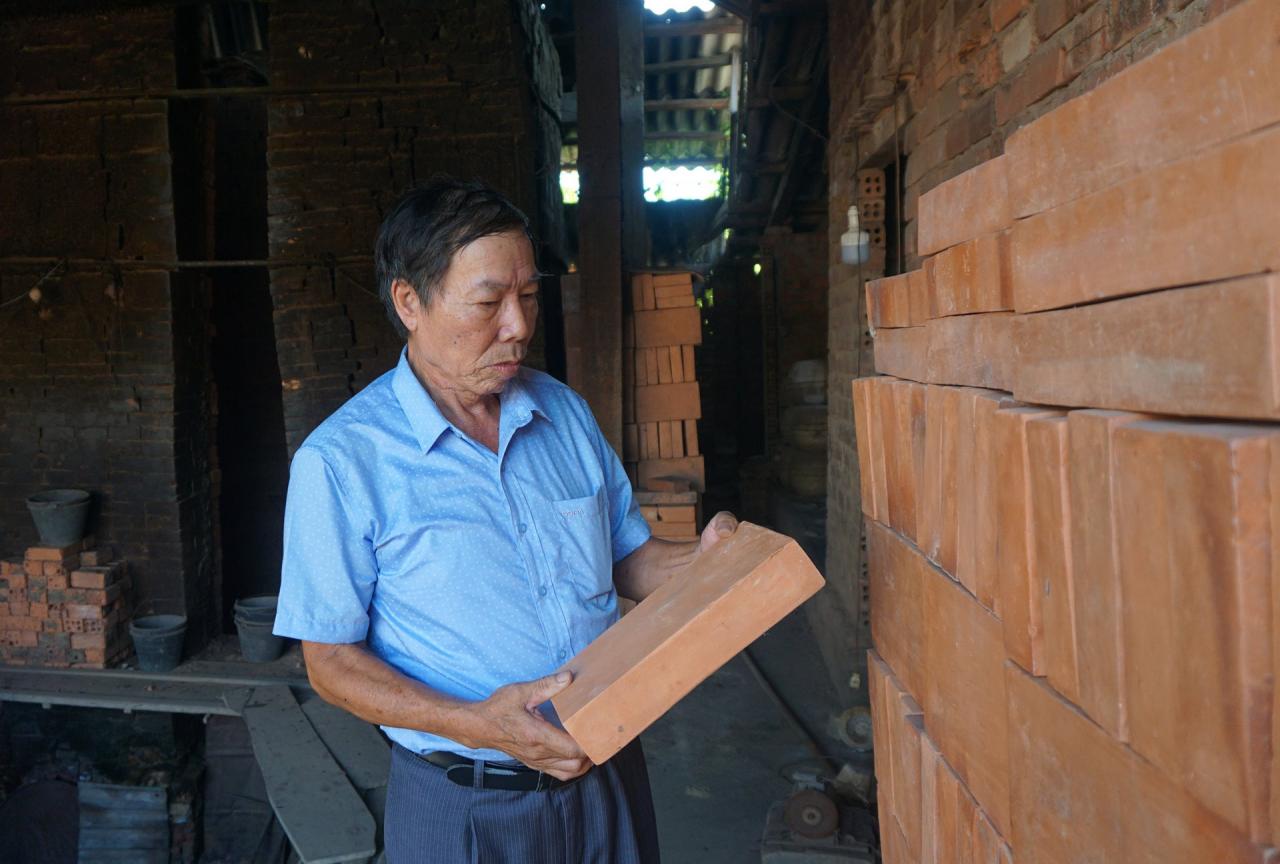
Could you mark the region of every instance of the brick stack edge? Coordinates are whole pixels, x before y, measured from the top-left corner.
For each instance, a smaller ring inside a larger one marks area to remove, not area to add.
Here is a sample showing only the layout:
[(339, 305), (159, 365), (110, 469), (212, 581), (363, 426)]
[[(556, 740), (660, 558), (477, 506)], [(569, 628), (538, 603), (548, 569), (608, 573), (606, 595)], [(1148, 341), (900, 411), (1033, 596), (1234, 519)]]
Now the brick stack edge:
[(7, 665), (102, 669), (124, 660), (132, 650), (128, 633), (130, 580), (125, 562), (113, 560), (110, 551), (87, 542), (65, 547), (30, 547), (22, 559), (0, 560), (0, 662)]
[[(869, 665), (884, 862), (1233, 862), (1273, 860), (1280, 830), (1280, 712), (1275, 677), (1280, 651), (1280, 423), (1280, 413), (1277, 314), (1280, 198), (1262, 193), (1280, 182), (1274, 126), (1280, 118), (1280, 5), (1251, 0), (1016, 132), (1000, 156), (923, 195), (918, 213), (922, 270), (867, 284), (878, 376), (852, 382), (860, 491), (867, 526), (873, 643)], [(1217, 127), (1201, 121), (1214, 105)]]
[(645, 493), (705, 492), (705, 468), (698, 441), (697, 421), (701, 416), (701, 395), (695, 367), (695, 346), (701, 345), (701, 311), (695, 302), (691, 273), (635, 273), (631, 282), (630, 312), (624, 324), (623, 369), (623, 460), (655, 535), (672, 539), (691, 539), (697, 536), (697, 495), (687, 504), (647, 497)]

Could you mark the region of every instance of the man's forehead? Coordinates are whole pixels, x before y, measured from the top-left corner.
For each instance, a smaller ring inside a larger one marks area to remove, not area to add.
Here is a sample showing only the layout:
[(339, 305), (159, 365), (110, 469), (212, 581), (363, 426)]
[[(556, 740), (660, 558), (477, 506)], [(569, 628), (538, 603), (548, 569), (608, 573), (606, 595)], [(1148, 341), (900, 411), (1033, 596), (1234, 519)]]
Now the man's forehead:
[(459, 249), (454, 255), (446, 275), (446, 281), (469, 289), (490, 290), (503, 290), (512, 286), (536, 282), (541, 276), (536, 267), (530, 242), (522, 233), (509, 232), (480, 238)]
[(477, 290), (486, 291), (497, 293), (504, 291), (514, 286), (537, 284), (543, 275), (535, 271), (524, 275), (506, 279), (497, 279), (486, 276), (480, 276), (471, 282), (469, 286)]

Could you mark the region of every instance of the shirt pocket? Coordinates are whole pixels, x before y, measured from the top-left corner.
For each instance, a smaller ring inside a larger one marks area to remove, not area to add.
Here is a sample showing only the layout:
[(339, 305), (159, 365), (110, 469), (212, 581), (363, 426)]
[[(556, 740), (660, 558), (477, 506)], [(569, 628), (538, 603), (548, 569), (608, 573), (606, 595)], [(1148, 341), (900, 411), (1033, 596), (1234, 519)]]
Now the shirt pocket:
[(545, 521), (553, 548), (551, 556), (559, 578), (566, 579), (583, 599), (595, 601), (598, 605), (607, 605), (613, 590), (611, 536), (605, 497), (606, 493), (603, 487), (594, 494), (585, 497), (551, 501), (548, 517)]

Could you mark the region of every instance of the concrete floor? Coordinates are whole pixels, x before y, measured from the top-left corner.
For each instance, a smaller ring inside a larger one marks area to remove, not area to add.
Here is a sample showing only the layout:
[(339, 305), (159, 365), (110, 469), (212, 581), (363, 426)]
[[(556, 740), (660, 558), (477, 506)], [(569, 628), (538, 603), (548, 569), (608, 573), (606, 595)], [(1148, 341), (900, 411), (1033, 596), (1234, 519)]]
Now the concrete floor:
[[(658, 820), (664, 864), (759, 864), (759, 847), (769, 805), (789, 796), (793, 786), (784, 773), (791, 768), (814, 764), (810, 748), (753, 676), (741, 654), (697, 688), (643, 735)], [(826, 718), (838, 704), (802, 609), (788, 617), (752, 646), (752, 655), (831, 756), (840, 757), (840, 744), (823, 735)]]

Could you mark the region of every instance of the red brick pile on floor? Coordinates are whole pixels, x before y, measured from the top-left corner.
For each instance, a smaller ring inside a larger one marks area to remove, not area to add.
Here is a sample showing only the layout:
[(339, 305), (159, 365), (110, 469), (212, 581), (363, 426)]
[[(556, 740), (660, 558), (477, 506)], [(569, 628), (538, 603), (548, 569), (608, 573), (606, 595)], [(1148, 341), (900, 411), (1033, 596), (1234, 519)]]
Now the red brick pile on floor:
[(106, 668), (124, 659), (132, 650), (128, 634), (130, 581), (125, 562), (112, 560), (111, 552), (88, 541), (65, 547), (30, 547), (22, 559), (0, 561), (0, 664), (70, 668)]
[(1012, 134), (1004, 154), (922, 195), (919, 211), (921, 270), (866, 285), (878, 376), (852, 382), (861, 492), (868, 539), (873, 641), (869, 664), (884, 862), (1258, 861), (1280, 842), (1280, 709), (1275, 681), (1280, 657), (1280, 306), (1280, 129), (1279, 4), (1252, 0)]

